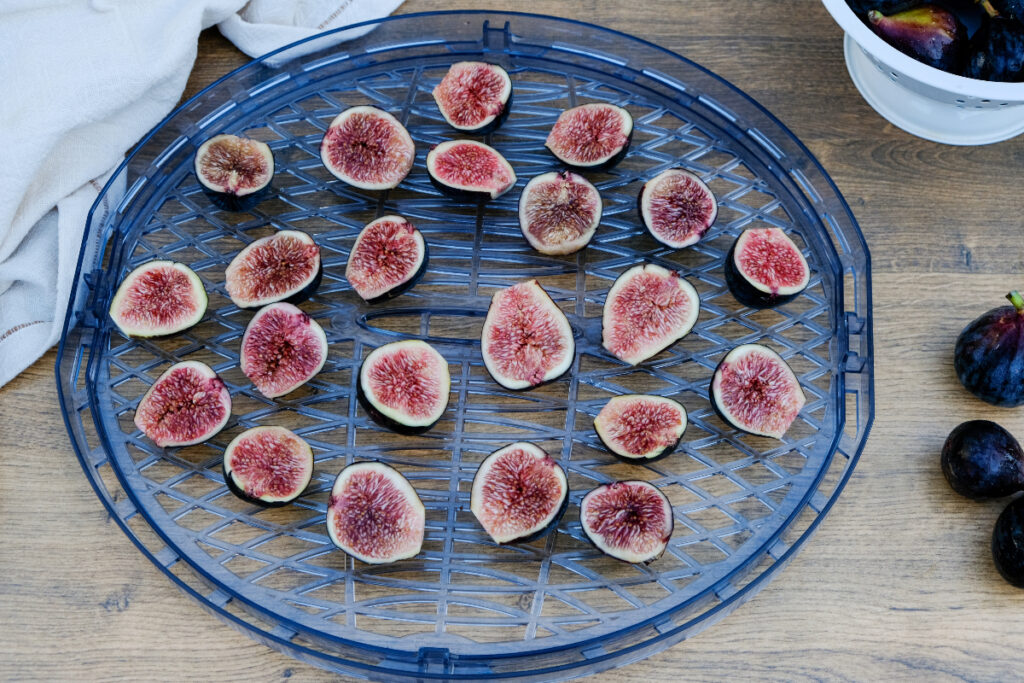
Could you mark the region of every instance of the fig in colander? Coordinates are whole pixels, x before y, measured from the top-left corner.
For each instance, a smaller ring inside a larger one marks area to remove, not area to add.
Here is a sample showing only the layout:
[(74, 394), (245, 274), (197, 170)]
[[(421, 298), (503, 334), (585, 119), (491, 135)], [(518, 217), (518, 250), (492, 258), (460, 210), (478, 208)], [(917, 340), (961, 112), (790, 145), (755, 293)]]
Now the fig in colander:
[(243, 500), (268, 507), (282, 506), (296, 499), (305, 491), (311, 480), (314, 464), (313, 451), (306, 441), (289, 430), (278, 426), (261, 426), (249, 429), (238, 435), (227, 447), (223, 456), (222, 469), (228, 488)]
[(770, 348), (756, 344), (743, 344), (732, 349), (716, 367), (710, 387), (710, 397), (713, 408), (724, 421), (737, 429), (753, 434), (781, 439), (797, 417), (806, 400), (797, 378), (785, 360)]
[(1012, 407), (1024, 404), (1024, 295), (1014, 290), (1007, 295), (1012, 305), (994, 308), (974, 320), (961, 331), (956, 343), (954, 353), (954, 368), (961, 383), (975, 396), (994, 405)]
[(292, 230), (281, 230), (271, 235), (258, 239), (244, 248), (232, 260), (225, 271), (225, 288), (233, 303), (241, 308), (258, 308), (278, 301), (299, 302), (309, 297), (316, 289), (322, 278), (320, 249), (310, 236), (300, 231)]
[(1024, 21), (1024, 0), (974, 0), (987, 12), (989, 16), (996, 17), (1001, 17), (1020, 21)]
[(516, 181), (516, 175), (511, 165), (498, 151), (483, 143), (471, 140), (453, 140), (441, 143), (430, 150), (426, 158), (426, 166), (432, 184), (444, 194), (456, 199), (468, 201), (485, 201), (499, 197), (513, 187)]
[(920, 5), (922, 0), (847, 0), (848, 4), (854, 12), (864, 15), (870, 11), (874, 10), (889, 14), (899, 12)]
[(683, 169), (673, 168), (662, 172), (644, 184), (638, 196), (638, 211), (646, 228), (656, 240), (674, 249), (680, 249), (696, 243), (707, 233), (717, 218), (718, 208), (717, 202), (710, 188), (697, 176)]
[(225, 384), (210, 367), (200, 361), (185, 361), (173, 365), (160, 376), (147, 391), (137, 407), (134, 418), (134, 424), (157, 445), (163, 447), (186, 446), (200, 443), (212, 437), (224, 427), (231, 415), (231, 398)]
[(1018, 21), (996, 17), (991, 19), (976, 32), (971, 41), (970, 53), (964, 75), (970, 78), (1002, 82), (1024, 82), (1024, 24)]
[(644, 481), (618, 481), (597, 487), (586, 494), (580, 504), (580, 520), (584, 534), (599, 550), (612, 557), (630, 563), (650, 563), (660, 557), (666, 549), (674, 529), (674, 520), (672, 507), (667, 497), (656, 486)]
[(328, 348), (326, 336), (321, 326), (308, 315), (292, 304), (281, 302), (269, 305), (259, 310), (248, 324), (242, 339), (240, 358), (241, 369), (263, 395), (272, 398), (287, 394), (307, 382), (321, 370), (327, 358)]
[(498, 291), (493, 295), (482, 330), (481, 349), (485, 366), (496, 382), (512, 390), (527, 389), (558, 378), (569, 369), (575, 357), (575, 342), (572, 329), (565, 315), (536, 280), (528, 280)]
[(954, 14), (936, 5), (929, 4), (915, 7), (888, 16), (875, 9), (868, 13), (868, 22), (875, 33), (888, 43), (905, 54), (935, 68), (954, 73), (962, 72), (966, 58), (968, 42), (966, 29)]
[(645, 264), (628, 269), (614, 282), (607, 295), (602, 318), (603, 347), (614, 356), (631, 365), (636, 365), (664, 350), (690, 332), (699, 314), (700, 300), (696, 290), (678, 273), (654, 264)]
[(466, 61), (453, 64), (445, 76), (433, 90), (432, 94), (443, 117), (453, 128), (466, 133), (485, 134), (491, 132), (500, 126), (509, 114), (512, 98), (512, 82), (507, 72), (499, 66), (482, 62)]
[(448, 404), (450, 388), (450, 377), (448, 363), (435, 348), (420, 340), (405, 340), (386, 344), (374, 349), (361, 364), (358, 382), (358, 398), (371, 417), (380, 424), (401, 433), (419, 433), (430, 429), (443, 414)]
[(342, 469), (333, 486), (327, 507), (326, 524), (331, 541), (350, 556), (369, 564), (383, 564), (413, 557), (420, 552), (425, 532), (425, 508), (415, 489), (403, 475), (388, 465), (378, 462), (356, 462)]
[(413, 166), (415, 150), (414, 142), (405, 127), (390, 113), (373, 106), (355, 106), (345, 110), (332, 121), (322, 140), (320, 148), (321, 159), (328, 170), (336, 177), (354, 187), (369, 190), (384, 190), (396, 187), (408, 174)]
[(531, 443), (520, 442), (511, 444), (492, 453), (481, 463), (474, 478), (471, 493), (471, 510), (485, 530), (497, 544), (534, 541), (555, 527), (567, 507), (569, 489), (565, 472), (543, 449)]
[(807, 263), (799, 248), (780, 228), (746, 229), (736, 240), (725, 258), (724, 270), (726, 282), (733, 295), (740, 303), (753, 308), (767, 308), (791, 301), (805, 289), (809, 283), (810, 271)]
[(633, 120), (628, 111), (615, 105), (604, 103), (592, 103), (578, 106), (562, 112), (548, 135), (545, 145), (562, 163), (579, 170), (608, 170), (624, 158), (632, 138)]
[(274, 173), (274, 158), (269, 146), (265, 143), (241, 136), (222, 134), (209, 139), (200, 146), (194, 160), (194, 170), (202, 188), (213, 203), (220, 208), (231, 211), (244, 211), (253, 207), (268, 194)]
[(667, 456), (676, 449), (687, 426), (687, 413), (682, 405), (669, 398), (652, 395), (619, 395), (609, 400), (594, 419), (594, 427), (601, 441), (612, 454), (624, 460), (634, 462), (651, 462)]
[(388, 215), (377, 219), (368, 224), (361, 230), (352, 247), (345, 269), (345, 276), (355, 292), (368, 303), (377, 303), (397, 296), (411, 288), (425, 273), (428, 262), (428, 248), (420, 231), (402, 216)]
[(180, 332), (193, 326), (201, 320), (207, 308), (208, 298), (202, 282), (193, 270), (184, 264), (168, 261), (149, 261), (130, 272), (119, 286), (111, 302), (108, 314), (124, 336), (145, 338), (164, 336)]
[(528, 243), (539, 252), (548, 255), (564, 255), (573, 253), (583, 248), (590, 242), (600, 222), (602, 213), (602, 201), (597, 189), (581, 175), (567, 171), (546, 173), (535, 177), (528, 182), (521, 195), (519, 205), (519, 221), (522, 232)]

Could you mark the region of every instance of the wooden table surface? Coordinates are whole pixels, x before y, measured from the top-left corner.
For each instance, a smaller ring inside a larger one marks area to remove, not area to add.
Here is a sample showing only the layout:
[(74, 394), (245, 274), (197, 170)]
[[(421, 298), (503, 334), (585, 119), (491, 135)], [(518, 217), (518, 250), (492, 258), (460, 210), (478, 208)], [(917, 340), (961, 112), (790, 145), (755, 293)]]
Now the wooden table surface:
[[(870, 244), (873, 266), (877, 401), (875, 428), (849, 485), (815, 537), (766, 589), (723, 621), (690, 640), (626, 669), (635, 680), (834, 679), (1006, 680), (1024, 673), (1024, 593), (1000, 580), (988, 553), (991, 528), (1002, 504), (968, 502), (949, 491), (938, 466), (938, 453), (947, 432), (961, 420), (990, 417), (1024, 438), (1024, 410), (995, 409), (972, 398), (958, 385), (950, 362), (955, 336), (970, 319), (1001, 302), (1009, 288), (1024, 286), (1022, 241), (1024, 138), (980, 148), (953, 148), (916, 139), (879, 118), (854, 90), (842, 60), (841, 33), (817, 0), (648, 0), (642, 3), (616, 0), (543, 1), (532, 3), (535, 11), (583, 19), (646, 38), (698, 61), (746, 91), (781, 119), (818, 157), (849, 201)], [(0, 391), (0, 679), (150, 680), (324, 678), (327, 674), (255, 643), (200, 609), (148, 562), (110, 520), (79, 469), (58, 411), (51, 352)], [(185, 97), (247, 60), (213, 30), (204, 33)], [(408, 0), (400, 11), (406, 12), (465, 4)], [(507, 9), (508, 0), (476, 0), (477, 8)], [(594, 680), (621, 680), (623, 672), (614, 670)]]

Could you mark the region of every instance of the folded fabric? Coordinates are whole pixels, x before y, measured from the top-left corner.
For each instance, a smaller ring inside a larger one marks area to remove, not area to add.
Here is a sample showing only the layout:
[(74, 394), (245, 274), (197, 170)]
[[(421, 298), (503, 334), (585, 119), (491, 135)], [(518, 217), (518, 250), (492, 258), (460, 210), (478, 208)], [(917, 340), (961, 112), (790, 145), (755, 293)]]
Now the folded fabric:
[[(196, 56), (198, 33), (217, 24), (224, 35), (247, 54), (257, 56), (323, 31), (390, 14), (402, 0), (135, 0), (54, 1), (7, 0), (0, 15), (0, 44), (5, 46), (0, 68), (5, 94), (0, 100), (0, 341), (0, 387), (30, 365), (59, 339), (88, 212), (110, 175), (133, 145), (168, 113), (180, 99)], [(332, 42), (357, 37), (365, 28), (329, 37)], [(304, 51), (288, 51), (283, 57), (296, 57)]]

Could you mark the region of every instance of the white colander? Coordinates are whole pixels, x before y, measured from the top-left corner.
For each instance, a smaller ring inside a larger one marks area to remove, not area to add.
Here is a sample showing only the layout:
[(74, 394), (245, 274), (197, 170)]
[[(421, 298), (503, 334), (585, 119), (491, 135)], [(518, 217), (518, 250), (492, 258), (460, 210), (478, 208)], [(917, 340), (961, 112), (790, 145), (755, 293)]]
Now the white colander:
[(1024, 133), (1024, 83), (998, 83), (965, 78), (930, 67), (902, 53), (885, 42), (859, 19), (844, 0), (822, 0), (826, 9), (845, 32), (844, 49), (847, 66), (852, 80), (867, 102), (880, 114), (895, 125), (919, 137), (948, 144), (977, 145), (993, 143)]

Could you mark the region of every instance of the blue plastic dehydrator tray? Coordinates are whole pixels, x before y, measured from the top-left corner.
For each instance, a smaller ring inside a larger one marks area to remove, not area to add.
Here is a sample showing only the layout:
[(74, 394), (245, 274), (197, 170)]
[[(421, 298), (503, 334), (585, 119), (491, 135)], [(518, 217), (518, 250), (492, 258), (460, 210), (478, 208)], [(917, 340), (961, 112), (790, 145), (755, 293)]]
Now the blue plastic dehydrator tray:
[[(757, 103), (702, 67), (645, 41), (580, 22), (516, 13), (444, 12), (386, 18), (370, 34), (338, 46), (304, 43), (251, 63), (199, 93), (148, 135), (116, 173), (91, 214), (57, 371), (62, 408), (84, 470), (109, 512), (144, 554), (203, 606), (264, 643), (330, 670), (374, 678), (468, 679), (514, 677), (548, 680), (586, 674), (635, 660), (693, 635), (748, 599), (792, 557), (835, 502), (862, 449), (872, 418), (872, 356), (868, 252), (854, 219), (830, 178), (795, 137)], [(559, 111), (583, 102), (608, 101), (627, 107), (637, 123), (629, 156), (611, 172), (590, 175), (605, 200), (604, 220), (590, 247), (569, 257), (544, 257), (529, 249), (517, 228), (517, 190), (485, 205), (455, 203), (436, 194), (422, 165), (428, 147), (452, 136), (429, 94), (452, 61), (482, 58), (505, 66), (515, 82), (515, 101), (509, 121), (486, 139), (512, 162), (522, 184), (555, 165), (542, 144)], [(321, 245), (326, 272), (319, 292), (302, 307), (322, 324), (332, 345), (325, 370), (308, 385), (276, 401), (261, 397), (237, 368), (240, 337), (251, 314), (233, 306), (224, 291), (223, 268), (244, 244), (285, 226), (310, 232)], [(417, 558), (383, 566), (364, 565), (332, 548), (324, 528), (325, 505), (334, 477), (345, 463), (374, 458), (393, 464), (415, 484), (428, 509), (425, 547)], [(578, 339), (576, 363), (562, 380), (524, 393), (505, 392), (484, 371), (477, 341), (489, 298), (496, 288), (536, 277), (568, 314)], [(493, 546), (468, 510), (470, 481), (484, 455), (513, 440), (534, 440), (570, 472), (571, 504), (557, 531), (530, 545)], [(702, 296), (701, 319), (688, 337), (637, 368), (626, 367), (600, 348), (600, 311), (614, 277), (642, 260), (681, 270)], [(369, 348), (408, 337), (429, 339), (452, 364), (452, 401), (440, 424), (422, 436), (397, 436), (371, 423), (355, 398), (355, 372)], [(738, 433), (716, 418), (706, 396), (712, 369), (731, 346), (755, 340), (777, 348), (798, 373), (809, 402), (783, 442)], [(649, 478), (673, 502), (677, 527), (666, 555), (649, 566), (632, 566), (603, 556), (582, 538), (576, 503), (593, 485), (623, 478)], [(417, 167), (398, 189), (381, 195), (356, 190), (331, 177), (318, 159), (319, 138), (340, 109), (365, 102), (384, 107), (406, 124), (417, 143)], [(227, 381), (235, 403), (230, 427), (205, 445), (159, 450), (132, 425), (133, 410), (147, 387), (171, 362), (205, 360)], [(110, 299), (127, 270), (156, 257), (188, 262), (203, 279), (211, 298), (205, 321), (185, 333), (163, 340), (124, 339), (105, 316)], [(219, 468), (223, 448), (240, 430), (265, 423), (290, 427), (309, 441), (317, 454), (311, 490), (292, 506), (264, 510), (242, 502), (226, 490)], [(386, 212), (406, 215), (422, 230), (431, 248), (430, 270), (416, 289), (386, 304), (366, 306), (342, 277), (347, 254), (361, 225)], [(721, 261), (737, 233), (750, 225), (782, 226), (801, 246), (814, 272), (807, 293), (774, 311), (740, 307), (725, 287)], [(591, 419), (611, 395), (638, 391), (670, 395), (685, 404), (691, 420), (679, 452), (648, 467), (619, 463), (600, 447)], [(226, 130), (268, 141), (278, 165), (272, 197), (248, 213), (227, 213), (211, 206), (191, 172), (193, 154), (204, 139)], [(700, 173), (721, 200), (719, 222), (699, 245), (679, 251), (664, 249), (644, 232), (634, 208), (642, 181), (673, 165)]]

